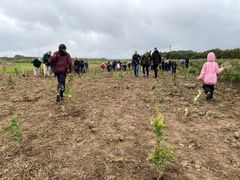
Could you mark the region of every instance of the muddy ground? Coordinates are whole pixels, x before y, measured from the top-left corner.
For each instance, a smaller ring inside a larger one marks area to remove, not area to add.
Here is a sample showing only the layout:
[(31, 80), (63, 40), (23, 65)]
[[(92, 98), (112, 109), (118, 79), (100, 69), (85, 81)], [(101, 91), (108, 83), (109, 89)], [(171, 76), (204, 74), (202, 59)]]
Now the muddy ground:
[[(219, 82), (216, 88), (214, 100), (207, 102), (203, 94), (194, 106), (193, 99), (201, 88), (201, 82), (196, 82), (195, 77), (178, 74), (175, 83), (170, 73), (164, 73), (156, 80), (151, 77), (147, 78), (134, 78), (132, 73), (120, 74), (93, 71), (81, 77), (74, 76), (71, 88), (71, 97), (67, 98), (60, 104), (55, 103), (56, 78), (44, 78), (13, 76), (15, 84), (13, 90), (8, 84), (7, 75), (0, 75), (0, 125), (1, 131), (9, 125), (12, 117), (16, 116), (23, 128), (23, 138), (19, 145), (14, 141), (11, 135), (1, 132), (0, 141), (0, 179), (102, 179), (106, 180), (119, 179), (140, 179), (155, 179), (158, 175), (154, 166), (146, 160), (148, 152), (154, 148), (155, 138), (150, 120), (159, 106), (165, 118), (167, 127), (166, 132), (169, 142), (173, 144), (175, 161), (168, 164), (162, 179), (167, 180), (197, 179), (222, 180), (240, 180), (240, 174), (240, 112), (240, 85), (235, 83)], [(157, 88), (154, 92), (152, 88), (153, 84), (157, 84)]]

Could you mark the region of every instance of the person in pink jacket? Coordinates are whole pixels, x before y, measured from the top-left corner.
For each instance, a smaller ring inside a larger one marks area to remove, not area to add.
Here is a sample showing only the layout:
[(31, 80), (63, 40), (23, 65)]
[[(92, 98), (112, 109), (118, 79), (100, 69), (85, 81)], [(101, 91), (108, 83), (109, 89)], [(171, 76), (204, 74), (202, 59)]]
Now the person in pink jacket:
[(206, 99), (208, 100), (213, 98), (214, 87), (217, 82), (217, 74), (218, 74), (224, 70), (224, 66), (223, 68), (219, 68), (219, 67), (216, 61), (216, 57), (214, 53), (212, 52), (210, 52), (207, 56), (207, 62), (205, 62), (203, 66), (200, 74), (198, 78), (197, 79), (203, 80), (204, 83), (203, 88), (205, 92), (206, 96), (207, 95)]

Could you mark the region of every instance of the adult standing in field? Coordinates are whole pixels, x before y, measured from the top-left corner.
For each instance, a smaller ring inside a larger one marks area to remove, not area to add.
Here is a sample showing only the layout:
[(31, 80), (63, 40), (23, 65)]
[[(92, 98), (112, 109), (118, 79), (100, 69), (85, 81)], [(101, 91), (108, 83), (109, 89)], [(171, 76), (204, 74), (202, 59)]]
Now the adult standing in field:
[(154, 74), (154, 78), (157, 78), (158, 74), (158, 67), (161, 62), (161, 56), (158, 50), (156, 49), (158, 48), (154, 48), (154, 51), (151, 58), (152, 59)]
[(67, 49), (65, 45), (64, 44), (60, 44), (59, 46), (59, 50), (53, 54), (53, 55), (50, 59), (50, 61), (46, 64), (51, 66), (54, 73), (57, 78), (58, 82), (57, 89), (57, 95), (56, 102), (61, 102), (59, 101), (63, 100), (63, 94), (65, 90), (65, 82), (67, 74), (67, 73), (71, 73), (72, 67), (72, 62), (71, 57), (69, 53), (67, 53), (66, 49)]
[(86, 72), (90, 71), (89, 70), (88, 67), (88, 62), (86, 60), (85, 64)]
[(150, 58), (150, 54), (147, 50), (146, 53), (142, 56), (141, 60), (141, 64), (143, 69), (143, 72), (144, 78), (147, 73), (147, 78), (149, 75), (149, 67), (151, 64)]
[(185, 60), (185, 65), (187, 69), (189, 66), (189, 59), (188, 56)]
[(50, 66), (47, 65), (48, 61), (49, 62), (51, 55), (51, 51), (49, 51), (43, 55), (43, 65), (44, 73), (44, 77), (47, 77), (49, 74), (51, 70), (50, 71)]
[(40, 74), (41, 61), (37, 58), (34, 58), (32, 62), (31, 63), (33, 64), (34, 68), (34, 76), (39, 76)]
[(132, 61), (134, 72), (135, 77), (138, 77), (139, 63), (141, 57), (140, 56), (135, 49), (133, 56), (132, 57)]

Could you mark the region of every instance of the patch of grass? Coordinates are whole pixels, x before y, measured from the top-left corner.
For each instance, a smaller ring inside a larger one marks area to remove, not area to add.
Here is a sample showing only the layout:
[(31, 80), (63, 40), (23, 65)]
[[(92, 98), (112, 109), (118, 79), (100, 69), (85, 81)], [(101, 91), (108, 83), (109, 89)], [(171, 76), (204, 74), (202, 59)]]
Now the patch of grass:
[(219, 79), (220, 79), (228, 81), (236, 82), (240, 82), (240, 61), (234, 61), (232, 62), (227, 62), (223, 63), (223, 65), (225, 68), (223, 72), (219, 74)]
[(16, 72), (22, 72), (24, 75), (24, 72), (27, 72), (33, 70), (33, 67), (31, 63), (14, 63), (12, 64), (1, 64), (0, 73), (4, 73), (11, 74), (15, 73), (16, 75)]

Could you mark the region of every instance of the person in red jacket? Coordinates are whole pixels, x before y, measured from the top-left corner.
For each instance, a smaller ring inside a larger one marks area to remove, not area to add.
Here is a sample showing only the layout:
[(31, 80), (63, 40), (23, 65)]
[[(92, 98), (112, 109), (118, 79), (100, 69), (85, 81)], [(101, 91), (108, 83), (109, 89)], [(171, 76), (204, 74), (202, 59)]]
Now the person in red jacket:
[(56, 101), (59, 102), (62, 100), (63, 100), (63, 94), (65, 90), (65, 82), (67, 74), (67, 73), (71, 73), (72, 67), (72, 62), (71, 57), (68, 52), (67, 54), (66, 48), (67, 49), (65, 45), (64, 44), (60, 44), (59, 46), (59, 50), (52, 55), (49, 62), (46, 64), (51, 66), (52, 70), (57, 78), (58, 80), (57, 92), (57, 96)]

